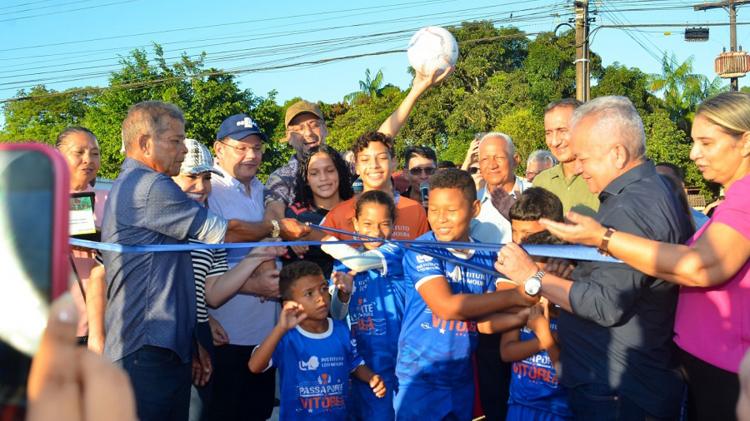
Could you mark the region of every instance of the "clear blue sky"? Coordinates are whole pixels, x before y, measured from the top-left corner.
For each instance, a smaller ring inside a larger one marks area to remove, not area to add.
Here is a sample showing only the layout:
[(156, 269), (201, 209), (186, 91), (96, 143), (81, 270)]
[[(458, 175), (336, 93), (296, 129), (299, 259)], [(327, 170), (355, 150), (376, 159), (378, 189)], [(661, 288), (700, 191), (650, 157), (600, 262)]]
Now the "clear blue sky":
[[(422, 26), (456, 24), (463, 20), (492, 19), (499, 26), (514, 25), (529, 33), (551, 30), (572, 16), (572, 1), (552, 0), (493, 1), (485, 0), (377, 0), (365, 2), (334, 0), (317, 2), (292, 0), (288, 1), (232, 2), (220, 0), (5, 0), (0, 6), (0, 100), (12, 97), (20, 89), (42, 83), (56, 90), (85, 85), (102, 86), (107, 85), (107, 72), (118, 68), (118, 57), (137, 47), (148, 47), (153, 41), (162, 44), (168, 57), (175, 57), (184, 51), (191, 54), (207, 51), (207, 65), (225, 69), (253, 69), (404, 48), (415, 30)], [(328, 63), (246, 73), (239, 76), (240, 86), (262, 95), (275, 88), (280, 102), (298, 95), (311, 100), (332, 102), (357, 89), (366, 69), (383, 70), (386, 81), (405, 88), (410, 83), (405, 52)], [(689, 44), (682, 39), (684, 27), (671, 28), (644, 28), (629, 32), (602, 27), (592, 38), (591, 49), (601, 55), (606, 65), (616, 61), (651, 73), (660, 71), (659, 57), (665, 52), (674, 53), (680, 61), (694, 55), (696, 71), (713, 77), (713, 59), (729, 41), (728, 27), (711, 27), (709, 42)], [(728, 14), (722, 10), (693, 12), (692, 1), (664, 0), (591, 0), (592, 10), (599, 10), (593, 25), (651, 23), (698, 24), (708, 22), (728, 22)], [(738, 43), (750, 45), (749, 26), (740, 25), (738, 29)], [(750, 6), (739, 9), (738, 22), (750, 22)]]

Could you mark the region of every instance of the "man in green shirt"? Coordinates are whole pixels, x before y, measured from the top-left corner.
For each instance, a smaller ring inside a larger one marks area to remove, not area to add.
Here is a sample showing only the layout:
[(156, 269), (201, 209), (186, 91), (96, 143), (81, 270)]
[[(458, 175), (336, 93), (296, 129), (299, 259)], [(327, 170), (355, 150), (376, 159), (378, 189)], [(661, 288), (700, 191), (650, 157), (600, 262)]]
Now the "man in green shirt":
[(533, 181), (534, 186), (544, 188), (554, 194), (561, 200), (565, 213), (571, 210), (591, 217), (597, 212), (599, 205), (598, 197), (590, 192), (586, 183), (576, 170), (576, 159), (569, 145), (570, 140), (569, 123), (574, 110), (582, 104), (574, 99), (563, 99), (548, 105), (545, 109), (544, 119), (545, 137), (546, 144), (559, 163), (551, 168), (543, 171), (536, 176)]

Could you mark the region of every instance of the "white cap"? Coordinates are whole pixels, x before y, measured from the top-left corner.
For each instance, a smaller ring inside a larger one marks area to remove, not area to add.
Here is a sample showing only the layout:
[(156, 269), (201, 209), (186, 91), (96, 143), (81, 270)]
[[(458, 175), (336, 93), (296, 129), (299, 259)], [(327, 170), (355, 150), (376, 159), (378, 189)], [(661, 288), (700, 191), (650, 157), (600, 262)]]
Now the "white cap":
[(221, 176), (221, 173), (213, 168), (213, 157), (206, 146), (194, 139), (187, 138), (183, 141), (188, 150), (180, 169), (180, 173), (187, 174), (198, 174), (206, 172), (211, 172)]

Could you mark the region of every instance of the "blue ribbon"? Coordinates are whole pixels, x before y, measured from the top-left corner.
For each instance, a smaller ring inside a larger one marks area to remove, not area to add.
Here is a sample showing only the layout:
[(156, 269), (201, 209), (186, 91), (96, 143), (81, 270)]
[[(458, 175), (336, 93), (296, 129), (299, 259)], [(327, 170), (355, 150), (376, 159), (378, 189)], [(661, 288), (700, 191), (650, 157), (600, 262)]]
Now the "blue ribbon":
[[(283, 247), (292, 246), (319, 246), (322, 241), (267, 241), (243, 243), (232, 243), (210, 244), (200, 243), (145, 245), (125, 245), (70, 238), (70, 245), (84, 248), (123, 253), (180, 252), (189, 251), (197, 249), (245, 249), (249, 248), (279, 246)], [(399, 244), (406, 248), (410, 248), (418, 252), (478, 270), (487, 273), (499, 276), (497, 272), (481, 267), (477, 267), (458, 259), (451, 261), (449, 256), (434, 253), (427, 249), (471, 249), (498, 250), (504, 246), (499, 243), (457, 242), (435, 242), (415, 240), (388, 240), (388, 242)], [(595, 248), (576, 245), (526, 245), (522, 247), (532, 256), (558, 258), (572, 260), (579, 260), (617, 263), (621, 261), (609, 256), (604, 256), (597, 252)], [(361, 239), (338, 241), (345, 244), (359, 244), (369, 241), (383, 242), (384, 240), (355, 233), (312, 224), (307, 224), (312, 228), (345, 235)]]

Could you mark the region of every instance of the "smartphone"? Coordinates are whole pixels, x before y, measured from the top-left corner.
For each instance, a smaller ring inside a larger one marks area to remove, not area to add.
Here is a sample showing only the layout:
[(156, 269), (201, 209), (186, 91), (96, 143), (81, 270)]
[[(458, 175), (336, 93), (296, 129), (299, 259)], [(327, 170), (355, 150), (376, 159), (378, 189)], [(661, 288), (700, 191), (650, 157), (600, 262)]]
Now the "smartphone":
[(70, 203), (68, 170), (63, 157), (54, 148), (41, 144), (15, 144), (0, 144), (0, 252), (3, 262), (0, 266), (0, 420), (17, 419), (23, 412), (26, 402), (26, 383), (32, 358), (38, 347), (46, 322), (49, 305), (53, 299), (66, 291), (69, 277), (68, 215)]

